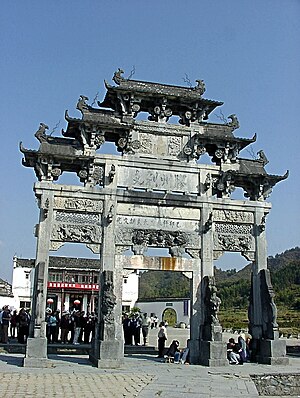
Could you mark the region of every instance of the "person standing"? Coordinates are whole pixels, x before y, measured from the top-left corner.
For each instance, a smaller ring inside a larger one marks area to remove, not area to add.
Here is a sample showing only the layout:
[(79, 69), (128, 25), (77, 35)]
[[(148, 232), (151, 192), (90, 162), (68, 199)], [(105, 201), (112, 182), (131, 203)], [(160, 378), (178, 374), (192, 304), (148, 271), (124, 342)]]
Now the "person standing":
[(145, 347), (147, 343), (148, 345), (147, 337), (148, 339), (149, 329), (151, 324), (151, 320), (148, 316), (147, 313), (144, 313), (142, 317), (142, 332), (143, 340), (143, 344)]
[(0, 311), (0, 342), (2, 342), (3, 336), (3, 329), (2, 318), (4, 310), (4, 306)]
[(75, 332), (74, 335), (73, 344), (77, 345), (79, 344), (78, 340), (80, 335), (81, 329), (81, 324), (80, 313), (79, 311), (75, 311), (74, 316), (74, 328)]
[(68, 335), (69, 333), (71, 320), (70, 319), (70, 315), (68, 311), (63, 311), (60, 323), (61, 335), (61, 344), (67, 344), (68, 340)]
[(15, 338), (16, 337), (17, 321), (17, 310), (14, 310), (10, 320), (10, 336), (11, 338)]
[(10, 310), (7, 305), (3, 308), (2, 319), (2, 343), (7, 344), (8, 342), (8, 332), (9, 324), (11, 316), (10, 314)]
[(134, 316), (132, 324), (133, 329), (133, 333), (134, 341), (135, 345), (140, 345), (140, 341), (141, 327), (141, 320), (138, 312)]
[(19, 312), (19, 325), (18, 342), (21, 344), (25, 344), (29, 333), (29, 320), (28, 315), (23, 307), (21, 309)]
[(123, 321), (123, 325), (124, 341), (125, 345), (132, 345), (132, 328), (131, 321), (127, 313), (126, 315), (125, 313)]
[(57, 324), (57, 319), (54, 313), (51, 313), (47, 319), (48, 331), (48, 342), (50, 343), (54, 343), (56, 342)]
[(158, 339), (158, 358), (163, 358), (163, 355), (165, 347), (165, 343), (167, 339), (167, 333), (164, 321), (159, 324)]

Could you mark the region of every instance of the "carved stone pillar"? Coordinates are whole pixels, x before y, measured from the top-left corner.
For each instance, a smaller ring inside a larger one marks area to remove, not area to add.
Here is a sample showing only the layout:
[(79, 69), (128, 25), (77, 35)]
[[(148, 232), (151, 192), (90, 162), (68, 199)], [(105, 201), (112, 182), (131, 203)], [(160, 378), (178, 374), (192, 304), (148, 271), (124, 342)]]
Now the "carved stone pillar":
[(38, 197), (40, 210), (40, 217), (36, 232), (37, 240), (36, 260), (35, 271), (35, 283), (32, 301), (32, 315), (30, 329), (30, 336), (27, 341), (26, 353), (23, 364), (24, 367), (48, 367), (47, 354), (47, 344), (46, 331), (45, 312), (47, 296), (48, 273), (49, 253), (49, 249), (51, 237), (51, 231), (53, 212), (53, 192), (44, 189), (42, 193), (36, 190), (36, 196)]
[(279, 340), (278, 326), (276, 321), (277, 311), (274, 299), (274, 293), (267, 264), (266, 236), (265, 231), (265, 216), (269, 212), (262, 208), (256, 208), (255, 215), (254, 236), (255, 234), (255, 262), (253, 262), (252, 271), (251, 287), (249, 309), (249, 331), (252, 336), (253, 355), (253, 359), (260, 363), (271, 364), (288, 364), (288, 359), (286, 356), (286, 342)]
[(219, 304), (213, 311), (212, 306), (217, 304), (218, 297), (216, 296), (215, 285), (207, 281), (214, 281), (213, 272), (213, 231), (212, 208), (210, 205), (204, 205), (201, 214), (201, 229), (202, 233), (201, 238), (201, 277), (197, 289), (197, 298), (196, 305), (198, 315), (195, 318), (196, 325), (192, 325), (194, 329), (193, 334), (199, 333), (197, 339), (192, 339), (191, 344), (191, 349), (194, 353), (192, 356), (192, 363), (196, 363), (208, 366), (222, 366), (227, 364), (226, 353), (226, 347), (222, 340), (222, 328), (217, 319), (217, 315)]
[(122, 272), (118, 272), (118, 268), (115, 263), (115, 238), (114, 234), (115, 226), (115, 222), (116, 202), (109, 197), (105, 202), (102, 224), (103, 224), (103, 233), (100, 258), (101, 263), (100, 280), (98, 318), (97, 332), (95, 338), (92, 343), (92, 349), (89, 358), (98, 368), (117, 368), (123, 363), (124, 349), (121, 331), (122, 326), (121, 319), (122, 284)]
[(191, 283), (191, 308), (190, 315), (191, 313), (190, 322), (190, 338), (188, 341), (188, 346), (190, 350), (190, 360), (192, 364), (196, 364), (199, 362), (200, 350), (199, 352), (200, 346), (199, 342), (200, 340), (200, 328), (202, 316), (201, 295), (201, 269), (200, 258), (199, 260), (198, 267), (194, 267)]

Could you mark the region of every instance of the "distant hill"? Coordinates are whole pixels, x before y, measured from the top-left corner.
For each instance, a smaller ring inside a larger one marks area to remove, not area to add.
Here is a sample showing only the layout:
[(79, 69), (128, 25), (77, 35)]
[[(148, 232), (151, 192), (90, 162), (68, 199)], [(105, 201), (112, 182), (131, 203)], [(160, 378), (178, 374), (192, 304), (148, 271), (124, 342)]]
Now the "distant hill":
[[(273, 257), (268, 257), (268, 267), (271, 273), (271, 278), (276, 295), (275, 300), (276, 304), (285, 306), (294, 309), (300, 309), (300, 247), (295, 247)], [(165, 298), (180, 297), (185, 298), (190, 296), (190, 280), (179, 272), (149, 271), (142, 274), (140, 279), (139, 294), (139, 298), (154, 298), (158, 297)], [(224, 271), (215, 267), (215, 272), (216, 282), (222, 303), (222, 308), (226, 309), (231, 308), (246, 308), (248, 305), (248, 300), (250, 288), (251, 264), (249, 264), (239, 271), (235, 269)]]

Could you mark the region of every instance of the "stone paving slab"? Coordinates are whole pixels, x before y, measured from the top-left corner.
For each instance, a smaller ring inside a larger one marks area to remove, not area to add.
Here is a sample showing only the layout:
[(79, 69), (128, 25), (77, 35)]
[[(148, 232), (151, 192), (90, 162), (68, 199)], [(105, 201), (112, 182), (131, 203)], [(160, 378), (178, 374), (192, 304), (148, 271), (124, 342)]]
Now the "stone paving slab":
[(50, 368), (22, 368), (23, 354), (0, 354), (0, 379), (10, 381), (1, 385), (1, 397), (5, 398), (16, 397), (41, 397), (88, 398), (97, 397), (112, 398), (119, 397), (162, 398), (204, 397), (209, 398), (218, 398), (245, 397), (250, 398), (259, 397), (255, 385), (250, 376), (252, 374), (285, 373), (300, 373), (300, 358), (291, 358), (289, 367), (252, 364), (245, 364), (241, 366), (232, 366), (209, 368), (201, 366), (197, 366), (163, 363), (159, 359), (144, 355), (140, 356), (125, 357), (123, 365), (118, 369), (99, 369), (91, 365), (86, 356), (49, 356)]

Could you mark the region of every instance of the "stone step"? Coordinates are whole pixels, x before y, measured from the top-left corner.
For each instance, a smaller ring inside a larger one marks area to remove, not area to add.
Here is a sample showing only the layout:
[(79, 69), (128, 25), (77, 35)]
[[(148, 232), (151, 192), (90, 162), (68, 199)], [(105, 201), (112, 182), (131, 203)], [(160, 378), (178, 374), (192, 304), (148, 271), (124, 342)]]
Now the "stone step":
[[(53, 344), (48, 344), (47, 349), (48, 354), (52, 354), (65, 355), (63, 354), (72, 355), (89, 355), (91, 348), (91, 344), (79, 344), (77, 345), (71, 344), (51, 343)], [(142, 354), (157, 355), (157, 349), (153, 346), (137, 346), (124, 346), (124, 354), (130, 355), (135, 354)], [(13, 343), (3, 344), (0, 343), (0, 352), (13, 353), (25, 354), (26, 350), (26, 344)]]

